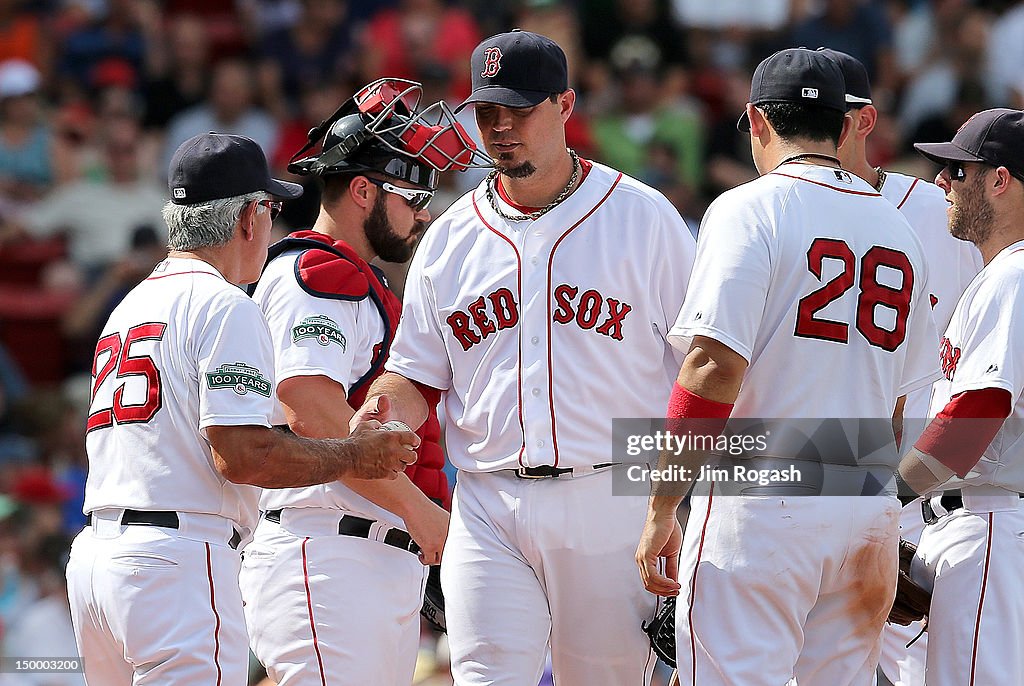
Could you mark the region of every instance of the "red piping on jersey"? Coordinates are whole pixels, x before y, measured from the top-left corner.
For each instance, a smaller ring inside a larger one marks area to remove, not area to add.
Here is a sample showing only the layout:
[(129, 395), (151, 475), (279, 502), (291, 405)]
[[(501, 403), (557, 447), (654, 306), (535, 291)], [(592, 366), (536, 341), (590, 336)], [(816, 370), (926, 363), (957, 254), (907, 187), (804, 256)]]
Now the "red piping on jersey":
[(696, 647), (695, 630), (693, 624), (693, 610), (696, 599), (696, 585), (697, 573), (705, 540), (713, 499), (714, 483), (712, 483), (708, 496), (707, 509), (704, 521), (702, 525), (701, 535), (696, 559), (691, 577), (690, 590), (690, 599), (688, 611), (688, 616), (691, 650), (692, 680), (692, 685), (696, 686)]
[(562, 234), (555, 242), (549, 254), (547, 282), (547, 338), (548, 366), (549, 408), (551, 419), (551, 434), (555, 468), (559, 463), (559, 456), (557, 442), (557, 434), (553, 395), (553, 385), (552, 332), (551, 328), (552, 322), (552, 277), (553, 259), (556, 251), (561, 242), (573, 231), (592, 215), (607, 199), (608, 199), (624, 175), (620, 172), (604, 196), (581, 218)]
[(897, 209), (901, 209), (902, 207), (910, 196), (920, 179), (916, 178), (915, 177), (911, 185), (908, 189), (905, 195), (901, 201), (897, 204)]
[(193, 275), (202, 274), (216, 277), (225, 280), (222, 276), (210, 272), (200, 271), (190, 271), (186, 272), (177, 272), (169, 274), (165, 274), (158, 276), (152, 276), (145, 278), (146, 281), (184, 275)]
[(975, 686), (976, 666), (981, 617), (986, 590), (990, 566), (990, 562), (994, 524), (994, 513), (989, 513), (988, 522), (988, 528), (985, 560), (983, 570), (982, 584), (976, 620), (972, 652), (970, 677), (969, 686)]
[(217, 678), (216, 685), (220, 686), (222, 682), (222, 671), (219, 662), (219, 654), (220, 648), (219, 639), (219, 635), (221, 623), (219, 615), (216, 609), (215, 600), (214, 580), (212, 570), (212, 560), (210, 543), (205, 543), (207, 567), (210, 592), (210, 601), (215, 619), (214, 646), (214, 660), (217, 671)]
[(769, 174), (782, 176), (791, 179), (803, 181), (834, 190), (839, 192), (863, 196), (882, 197), (878, 192), (868, 192), (852, 190), (835, 187), (825, 183), (813, 180), (782, 173), (780, 172), (769, 172)]
[(306, 547), (309, 537), (305, 537), (301, 545), (301, 550), (303, 569), (303, 575), (309, 620), (311, 629), (313, 646), (317, 661), (322, 686), (326, 686), (326, 681), (321, 653), (319, 648), (314, 619), (309, 582), (308, 563), (306, 551)]
[[(522, 442), (518, 457), (518, 462), (521, 467), (525, 467), (523, 460), (526, 442), (525, 430), (522, 407), (522, 327), (521, 323), (517, 326), (518, 346), (517, 379), (517, 394), (518, 418), (521, 430)], [(510, 245), (515, 253), (517, 266), (517, 290), (518, 306), (522, 307), (521, 266), (521, 256), (516, 246), (510, 239), (488, 223), (481, 212), (477, 202), (476, 194), (474, 192), (472, 199), (474, 209), (478, 217), (485, 227)]]

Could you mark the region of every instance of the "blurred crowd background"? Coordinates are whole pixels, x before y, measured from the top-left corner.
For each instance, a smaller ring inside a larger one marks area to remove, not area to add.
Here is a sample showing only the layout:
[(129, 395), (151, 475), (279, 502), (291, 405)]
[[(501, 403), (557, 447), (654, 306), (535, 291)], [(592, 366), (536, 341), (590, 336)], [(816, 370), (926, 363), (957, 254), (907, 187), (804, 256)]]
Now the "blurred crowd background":
[[(992, 106), (1024, 107), (1024, 3), (1007, 0), (274, 0), (0, 0), (0, 644), (5, 655), (72, 655), (76, 653), (62, 585), (69, 541), (85, 522), (81, 512), (86, 466), (84, 433), (95, 339), (113, 305), (166, 254), (161, 216), (168, 160), (180, 142), (210, 130), (248, 135), (262, 145), (280, 177), (312, 126), (328, 116), (361, 85), (384, 75), (423, 82), (425, 104), (443, 99), (455, 106), (469, 93), (469, 55), (481, 38), (516, 26), (544, 34), (562, 44), (569, 57), (571, 83), (580, 97), (568, 128), (569, 144), (584, 156), (610, 164), (662, 190), (696, 233), (703, 210), (720, 192), (755, 177), (746, 135), (736, 132), (735, 121), (747, 99), (753, 66), (777, 48), (830, 46), (858, 57), (869, 69), (881, 121), (868, 143), (871, 163), (931, 178), (936, 170), (911, 150), (912, 142), (947, 140), (971, 113)], [(305, 198), (287, 206), (274, 227), (282, 233), (311, 225), (318, 206), (317, 188), (309, 183)], [(482, 177), (472, 173), (447, 175), (431, 209), (435, 215)], [(80, 675), (68, 678), (0, 675), (0, 683), (82, 683)], [(426, 651), (423, 674), (429, 680), (434, 651)], [(459, 115), (475, 135), (471, 109)]]

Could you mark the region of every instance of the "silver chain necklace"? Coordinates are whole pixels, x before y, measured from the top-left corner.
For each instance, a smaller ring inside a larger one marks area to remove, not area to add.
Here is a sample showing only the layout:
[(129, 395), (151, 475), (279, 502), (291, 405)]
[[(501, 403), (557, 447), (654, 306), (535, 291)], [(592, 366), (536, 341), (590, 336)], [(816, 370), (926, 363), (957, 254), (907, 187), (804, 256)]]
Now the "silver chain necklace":
[(879, 166), (874, 168), (878, 175), (878, 181), (875, 187), (876, 190), (881, 191), (886, 179), (886, 172)]
[(579, 177), (582, 166), (578, 155), (574, 150), (567, 148), (573, 162), (573, 172), (566, 186), (553, 201), (544, 207), (534, 211), (517, 215), (509, 215), (500, 208), (496, 198), (495, 188), (497, 181), (497, 177), (500, 172), (496, 169), (491, 171), (488, 175), (485, 183), (486, 197), (492, 208), (499, 216), (508, 221), (536, 220), (554, 208), (570, 195)]

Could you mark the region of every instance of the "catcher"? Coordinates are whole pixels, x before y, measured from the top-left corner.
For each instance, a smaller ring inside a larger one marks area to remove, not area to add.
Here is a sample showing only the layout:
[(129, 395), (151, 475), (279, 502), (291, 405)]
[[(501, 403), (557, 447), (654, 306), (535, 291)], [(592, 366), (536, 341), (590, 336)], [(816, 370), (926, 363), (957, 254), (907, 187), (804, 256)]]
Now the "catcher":
[[(315, 177), (322, 191), (320, 213), (311, 230), (295, 232), (270, 248), (270, 259), (252, 295), (268, 320), (274, 339), (278, 401), (274, 422), (305, 436), (346, 436), (353, 408), (361, 405), (370, 382), (383, 370), (402, 307), (372, 259), (404, 264), (432, 218), (428, 209), (441, 172), (490, 165), (442, 102), (418, 111), (421, 88), (416, 82), (392, 79), (369, 83), (309, 135), (308, 144), (293, 157), (289, 172)], [(315, 487), (265, 491), (260, 505), (265, 514), (246, 553), (241, 580), (252, 649), (275, 682), (284, 686), (334, 684), (406, 686), (412, 682), (420, 634), (419, 612), (428, 565), (439, 565), (448, 530), (449, 488), (444, 474), (435, 396), (427, 421), (420, 429), (419, 465), (385, 487), (374, 482), (349, 479)]]

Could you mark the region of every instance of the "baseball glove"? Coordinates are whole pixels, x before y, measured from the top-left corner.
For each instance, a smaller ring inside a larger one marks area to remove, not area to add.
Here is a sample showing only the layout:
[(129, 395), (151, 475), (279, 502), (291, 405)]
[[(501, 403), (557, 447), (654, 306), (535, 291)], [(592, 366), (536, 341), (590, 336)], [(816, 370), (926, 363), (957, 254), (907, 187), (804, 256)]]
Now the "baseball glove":
[(899, 543), (899, 573), (895, 598), (888, 616), (888, 622), (903, 625), (909, 625), (915, 621), (926, 620), (930, 609), (931, 593), (912, 580), (910, 575), (911, 563), (918, 547), (902, 538)]
[(667, 597), (664, 601), (655, 618), (650, 622), (641, 623), (643, 631), (648, 634), (652, 648), (658, 657), (671, 668), (676, 668), (676, 650), (675, 619), (676, 597)]
[(446, 632), (445, 609), (445, 603), (440, 580), (440, 565), (434, 565), (429, 568), (421, 614), (434, 629), (443, 633)]

